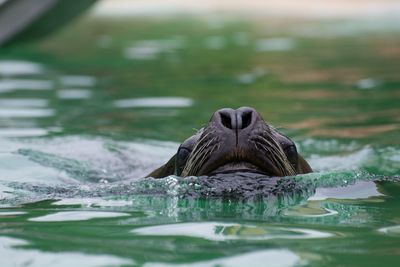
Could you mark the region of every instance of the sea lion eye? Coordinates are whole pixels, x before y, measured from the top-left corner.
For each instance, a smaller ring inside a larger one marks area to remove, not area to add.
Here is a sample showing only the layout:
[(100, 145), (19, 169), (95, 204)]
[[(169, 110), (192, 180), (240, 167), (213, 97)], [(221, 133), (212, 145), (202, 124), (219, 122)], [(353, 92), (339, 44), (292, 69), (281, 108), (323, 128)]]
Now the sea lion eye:
[(291, 163), (295, 166), (297, 165), (298, 155), (296, 147), (294, 144), (292, 144), (290, 145), (283, 148), (283, 149), (287, 157), (290, 162)]
[(191, 152), (190, 150), (184, 147), (180, 147), (176, 155), (176, 174), (179, 175), (181, 174), (184, 168), (188, 158)]
[(190, 137), (183, 142), (178, 149), (176, 156), (175, 163), (175, 171), (176, 175), (181, 175), (181, 174), (192, 151), (203, 130), (204, 129), (200, 129), (196, 134)]

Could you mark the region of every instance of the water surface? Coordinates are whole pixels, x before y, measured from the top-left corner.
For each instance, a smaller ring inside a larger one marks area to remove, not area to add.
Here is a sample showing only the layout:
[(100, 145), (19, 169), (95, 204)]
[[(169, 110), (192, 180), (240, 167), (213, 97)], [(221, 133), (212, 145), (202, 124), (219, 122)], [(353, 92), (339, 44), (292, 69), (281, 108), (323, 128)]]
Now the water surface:
[[(219, 21), (217, 28), (206, 19), (179, 18), (171, 19), (113, 19), (86, 17), (54, 36), (37, 43), (2, 49), (0, 56), (0, 254), (4, 266), (298, 266), (393, 266), (399, 261), (400, 213), (399, 183), (389, 182), (400, 178), (399, 80), (400, 58), (398, 27), (365, 29), (359, 24), (351, 24), (351, 34), (337, 30), (345, 28), (343, 22), (308, 22), (291, 24), (277, 21), (247, 22), (229, 19)], [(181, 141), (207, 122), (213, 112), (220, 107), (254, 106), (267, 121), (292, 138), (316, 173), (295, 177), (303, 189), (297, 193), (272, 197), (242, 199), (185, 197), (189, 193), (203, 191), (201, 178), (183, 179), (171, 176), (162, 180), (140, 179), (173, 156)], [(378, 178), (390, 181), (376, 183), (372, 181)]]

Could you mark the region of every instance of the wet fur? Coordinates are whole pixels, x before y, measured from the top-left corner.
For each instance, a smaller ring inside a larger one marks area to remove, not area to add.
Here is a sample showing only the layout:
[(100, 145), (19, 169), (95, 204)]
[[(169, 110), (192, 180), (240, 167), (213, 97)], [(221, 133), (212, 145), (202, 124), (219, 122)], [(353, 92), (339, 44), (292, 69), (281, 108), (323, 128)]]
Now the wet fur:
[[(245, 148), (241, 147), (236, 147), (228, 154), (218, 160), (225, 162), (235, 162), (246, 161), (250, 158), (257, 158), (258, 161), (262, 161), (269, 169), (268, 175), (277, 177), (290, 176), (298, 174), (313, 172), (308, 163), (298, 154), (296, 166), (289, 161), (278, 139), (283, 137), (278, 131), (264, 122), (260, 124), (250, 132)], [(221, 154), (221, 142), (224, 133), (216, 127), (214, 122), (210, 121), (208, 125), (198, 133), (200, 136), (193, 146), (193, 148), (180, 176), (185, 177), (190, 176), (207, 175), (207, 173), (201, 173), (207, 164), (210, 165), (211, 156)], [(177, 174), (175, 168), (176, 154), (168, 162), (148, 175), (149, 177), (160, 178), (170, 175)]]

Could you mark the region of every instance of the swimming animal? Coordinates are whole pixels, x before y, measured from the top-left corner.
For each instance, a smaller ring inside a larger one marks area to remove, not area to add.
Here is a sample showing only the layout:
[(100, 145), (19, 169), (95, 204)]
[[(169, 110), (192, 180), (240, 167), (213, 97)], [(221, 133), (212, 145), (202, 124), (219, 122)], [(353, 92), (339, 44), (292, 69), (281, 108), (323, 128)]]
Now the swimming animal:
[(194, 176), (211, 176), (232, 174), (233, 177), (235, 173), (252, 175), (257, 174), (269, 177), (277, 177), (290, 176), (312, 172), (312, 169), (305, 159), (298, 153), (295, 143), (289, 138), (268, 124), (255, 109), (248, 107), (242, 107), (237, 109), (225, 108), (216, 111), (212, 116), (208, 124), (183, 142), (179, 147), (176, 153), (167, 163), (150, 173), (147, 177), (162, 178), (171, 175), (175, 175), (183, 177)]

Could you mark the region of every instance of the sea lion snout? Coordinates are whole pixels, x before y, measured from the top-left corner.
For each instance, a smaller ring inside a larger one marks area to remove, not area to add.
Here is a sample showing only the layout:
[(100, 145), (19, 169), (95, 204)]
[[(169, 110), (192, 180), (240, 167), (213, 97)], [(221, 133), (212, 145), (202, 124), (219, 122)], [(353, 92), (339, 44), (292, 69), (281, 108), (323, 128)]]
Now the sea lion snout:
[(229, 132), (232, 131), (237, 133), (242, 130), (249, 128), (253, 128), (254, 124), (258, 121), (262, 119), (255, 109), (247, 107), (242, 107), (236, 110), (229, 108), (224, 108), (219, 110), (214, 113), (210, 120), (212, 122), (219, 128)]

